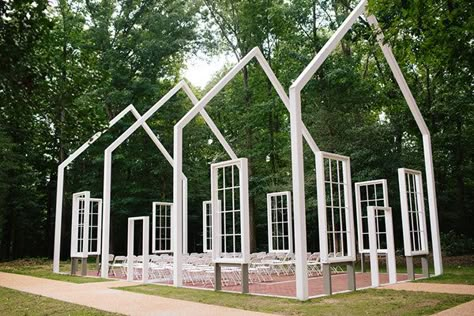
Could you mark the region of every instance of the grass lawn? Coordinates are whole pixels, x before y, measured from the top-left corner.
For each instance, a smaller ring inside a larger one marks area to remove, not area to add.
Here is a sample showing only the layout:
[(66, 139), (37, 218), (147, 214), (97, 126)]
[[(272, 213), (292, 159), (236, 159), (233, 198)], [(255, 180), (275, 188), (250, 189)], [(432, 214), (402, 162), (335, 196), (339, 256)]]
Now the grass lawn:
[(296, 300), (237, 294), (198, 290), (155, 285), (141, 285), (132, 287), (122, 287), (121, 290), (191, 301), (255, 311), (286, 315), (390, 315), (429, 315), (455, 306), (474, 299), (474, 296), (462, 295), (454, 295), (433, 293), (370, 289), (351, 293), (339, 294), (329, 297), (313, 299), (305, 302), (300, 302)]
[(0, 287), (0, 315), (7, 315), (11, 316), (20, 315), (95, 315), (119, 315), (95, 309), (61, 301), (40, 296)]
[[(23, 259), (7, 262), (0, 262), (0, 271), (3, 272), (13, 273), (49, 279), (69, 282), (76, 283), (85, 283), (96, 282), (109, 281), (111, 280), (98, 278), (88, 277), (74, 276), (66, 274), (57, 274), (52, 272), (52, 261), (47, 259)], [(69, 267), (68, 263), (64, 262), (61, 265), (61, 270), (66, 271)], [(92, 264), (91, 267), (92, 270)]]
[(434, 283), (459, 284), (474, 285), (474, 266), (460, 266), (452, 267), (454, 266), (444, 267), (443, 275), (431, 277), (427, 279), (417, 281), (415, 282)]

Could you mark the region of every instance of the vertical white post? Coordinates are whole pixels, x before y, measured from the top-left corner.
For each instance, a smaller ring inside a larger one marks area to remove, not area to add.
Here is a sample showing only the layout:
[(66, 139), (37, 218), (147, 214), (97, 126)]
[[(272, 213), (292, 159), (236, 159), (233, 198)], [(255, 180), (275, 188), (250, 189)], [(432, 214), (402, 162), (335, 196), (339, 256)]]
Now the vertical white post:
[(174, 159), (173, 178), (173, 205), (171, 215), (172, 246), (173, 252), (173, 284), (177, 287), (181, 287), (183, 282), (182, 275), (182, 256), (183, 252), (182, 250), (183, 244), (182, 240), (183, 238), (182, 229), (183, 197), (182, 174), (182, 129), (175, 125), (174, 130), (174, 151), (173, 155)]
[(247, 158), (242, 158), (240, 168), (241, 168), (239, 177), (240, 187), (240, 196), (241, 218), (241, 236), (243, 236), (241, 247), (243, 262), (247, 263), (250, 262), (250, 247), (249, 224), (249, 206), (248, 183), (248, 162)]
[(393, 222), (392, 209), (388, 207), (385, 211), (385, 225), (386, 229), (387, 247), (387, 265), (389, 277), (389, 283), (394, 285), (397, 281), (396, 261), (395, 252), (395, 247), (393, 227)]
[(429, 134), (425, 134), (423, 137), (423, 143), (425, 163), (425, 169), (427, 184), (428, 202), (430, 214), (431, 237), (433, 252), (433, 256), (435, 275), (441, 275), (443, 272), (443, 266), (442, 262), (440, 238), (438, 214), (436, 195), (434, 172), (432, 153), (431, 143), (431, 139)]
[(308, 300), (307, 256), (306, 219), (304, 177), (304, 160), (302, 126), (300, 90), (293, 87), (289, 90), (290, 106), (291, 140), (292, 175), (293, 191), (294, 227), (295, 254), (296, 296), (299, 300)]
[(379, 276), (378, 253), (377, 248), (378, 250), (377, 243), (377, 236), (375, 213), (374, 206), (367, 206), (369, 241), (370, 256), (370, 260), (371, 280), (372, 287), (377, 287), (380, 285)]
[(109, 262), (108, 264), (109, 248), (109, 243), (110, 237), (109, 233), (110, 229), (110, 209), (111, 187), (111, 175), (112, 159), (111, 152), (107, 149), (104, 153), (104, 175), (103, 198), (103, 219), (102, 242), (101, 274), (101, 278), (108, 278)]
[(183, 188), (183, 253), (186, 254), (188, 253), (188, 183), (187, 179), (184, 175), (183, 178), (183, 182), (182, 180)]
[(212, 257), (215, 259), (219, 257), (220, 255), (222, 244), (221, 236), (222, 232), (221, 225), (221, 216), (220, 212), (221, 210), (220, 206), (221, 200), (219, 200), (218, 191), (218, 168), (211, 168), (211, 200), (212, 222)]
[(135, 223), (133, 219), (129, 217), (128, 222), (128, 231), (127, 252), (127, 281), (133, 281), (134, 277), (134, 223)]
[[(271, 253), (274, 251), (273, 246), (273, 242), (272, 231), (273, 233), (272, 218), (273, 214), (272, 213), (272, 196), (269, 194), (267, 194), (267, 223), (268, 231), (267, 229), (268, 243), (268, 252)], [(291, 222), (290, 225), (291, 227)]]
[(61, 164), (58, 168), (57, 183), (56, 207), (55, 222), (54, 248), (53, 263), (53, 273), (59, 273), (60, 263), (61, 234), (62, 218), (63, 190), (64, 192), (64, 168)]
[(142, 248), (143, 255), (142, 253), (143, 259), (142, 281), (142, 282), (147, 283), (149, 275), (149, 268), (148, 270), (149, 262), (149, 235), (150, 237), (149, 230), (149, 217), (147, 216), (143, 218), (142, 240), (143, 250)]

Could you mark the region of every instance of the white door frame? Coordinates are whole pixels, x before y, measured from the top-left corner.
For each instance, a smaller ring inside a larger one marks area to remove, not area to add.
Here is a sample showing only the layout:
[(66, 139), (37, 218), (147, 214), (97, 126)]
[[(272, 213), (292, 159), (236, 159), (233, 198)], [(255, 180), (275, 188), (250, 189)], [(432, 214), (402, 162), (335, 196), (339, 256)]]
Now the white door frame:
[[(371, 278), (372, 286), (377, 288), (380, 284), (379, 274), (378, 253), (386, 253), (387, 259), (387, 266), (389, 277), (389, 283), (393, 284), (397, 282), (396, 262), (395, 251), (392, 211), (391, 207), (372, 206), (368, 206), (367, 210), (368, 218), (369, 244)], [(387, 249), (380, 249), (377, 240), (377, 233), (378, 233), (375, 215), (375, 213), (383, 210), (384, 214), (386, 233)]]
[(134, 281), (134, 262), (133, 258), (134, 254), (134, 227), (135, 221), (143, 221), (142, 236), (143, 239), (142, 244), (142, 254), (143, 258), (142, 277), (142, 282), (147, 284), (148, 278), (148, 273), (149, 251), (149, 216), (143, 216), (139, 217), (132, 217), (128, 218), (127, 258), (127, 281)]
[[(248, 184), (248, 162), (246, 158), (242, 158), (211, 164), (211, 190), (212, 212), (212, 234), (213, 238), (212, 245), (213, 263), (240, 263), (242, 264), (249, 263), (250, 259), (250, 247), (249, 224), (249, 207)], [(227, 202), (218, 203), (220, 202), (218, 194), (219, 187), (218, 184), (218, 170), (230, 166), (235, 166), (239, 171), (239, 188), (240, 218), (240, 233), (241, 257), (235, 258), (227, 258), (222, 256), (222, 239), (222, 229), (221, 220), (222, 212), (226, 211), (225, 204), (221, 211), (220, 205)]]

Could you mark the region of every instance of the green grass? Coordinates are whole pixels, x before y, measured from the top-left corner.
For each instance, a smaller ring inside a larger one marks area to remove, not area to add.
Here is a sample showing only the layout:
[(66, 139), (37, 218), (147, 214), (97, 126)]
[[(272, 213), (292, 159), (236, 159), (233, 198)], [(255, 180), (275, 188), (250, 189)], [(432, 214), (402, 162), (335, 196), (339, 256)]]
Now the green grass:
[[(91, 277), (87, 277), (75, 276), (67, 274), (57, 274), (52, 272), (52, 264), (51, 260), (43, 259), (24, 259), (7, 262), (0, 263), (0, 271), (5, 272), (26, 275), (43, 278), (49, 279), (69, 282), (76, 283), (85, 283), (109, 281), (111, 280), (106, 279)], [(61, 265), (61, 270), (66, 271), (70, 268), (67, 262), (63, 262)]]
[(61, 301), (40, 296), (0, 287), (0, 315), (10, 315), (8, 316), (25, 315), (120, 315), (95, 309)]
[(415, 282), (432, 283), (457, 284), (474, 285), (474, 266), (463, 266), (451, 267), (447, 266), (449, 267), (444, 267), (443, 275), (431, 277), (427, 279), (417, 281)]
[(258, 296), (227, 293), (152, 285), (141, 285), (137, 286), (120, 288), (121, 290), (204, 303), (255, 311), (286, 315), (397, 315), (429, 315), (455, 306), (474, 299), (474, 296), (431, 293), (388, 290), (378, 290), (372, 289), (314, 299), (304, 302), (291, 299), (274, 298)]

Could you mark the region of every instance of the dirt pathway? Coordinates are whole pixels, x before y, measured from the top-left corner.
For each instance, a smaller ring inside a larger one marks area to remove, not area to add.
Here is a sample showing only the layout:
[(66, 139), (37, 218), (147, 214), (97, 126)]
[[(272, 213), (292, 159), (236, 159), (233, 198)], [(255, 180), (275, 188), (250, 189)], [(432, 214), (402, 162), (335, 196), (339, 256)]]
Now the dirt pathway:
[(244, 316), (263, 316), (268, 314), (247, 311), (218, 306), (199, 303), (134, 293), (113, 289), (115, 287), (136, 285), (125, 281), (118, 281), (78, 284), (13, 274), (0, 272), (0, 286), (68, 302), (87, 306), (106, 311), (130, 315), (165, 315), (169, 316), (182, 315), (205, 316), (209, 315)]

